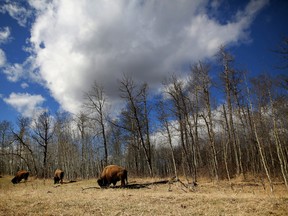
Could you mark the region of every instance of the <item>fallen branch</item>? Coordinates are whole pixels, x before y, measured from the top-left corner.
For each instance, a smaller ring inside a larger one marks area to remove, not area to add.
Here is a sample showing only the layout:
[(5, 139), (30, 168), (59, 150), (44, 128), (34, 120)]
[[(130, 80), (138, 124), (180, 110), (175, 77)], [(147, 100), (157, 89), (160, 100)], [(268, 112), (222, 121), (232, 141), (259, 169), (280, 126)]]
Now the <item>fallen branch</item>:
[(128, 184), (124, 186), (119, 185), (115, 186), (107, 187), (103, 187), (93, 186), (85, 188), (82, 187), (82, 191), (86, 190), (87, 189), (109, 189), (107, 188), (115, 189), (119, 188), (128, 189), (136, 189), (145, 188), (149, 188), (149, 186), (154, 185), (162, 184), (166, 184), (170, 181), (168, 180), (161, 180), (163, 181), (158, 181), (146, 183), (140, 183)]
[(96, 186), (90, 186), (92, 187), (87, 187), (85, 188), (81, 187), (82, 189), (82, 191), (89, 189), (102, 189), (100, 187)]
[(183, 186), (188, 189), (188, 186), (185, 184), (179, 179), (178, 179), (177, 183), (178, 182)]
[(71, 180), (68, 182), (64, 182), (61, 184), (59, 184), (52, 186), (56, 188), (57, 187), (59, 187), (64, 184), (68, 184), (78, 182), (75, 180)]
[(160, 184), (166, 184), (170, 181), (166, 180), (162, 180), (162, 181), (151, 182), (147, 183), (138, 183), (130, 184), (123, 186), (114, 186), (111, 188), (121, 188), (136, 189), (145, 188), (149, 188), (148, 186)]

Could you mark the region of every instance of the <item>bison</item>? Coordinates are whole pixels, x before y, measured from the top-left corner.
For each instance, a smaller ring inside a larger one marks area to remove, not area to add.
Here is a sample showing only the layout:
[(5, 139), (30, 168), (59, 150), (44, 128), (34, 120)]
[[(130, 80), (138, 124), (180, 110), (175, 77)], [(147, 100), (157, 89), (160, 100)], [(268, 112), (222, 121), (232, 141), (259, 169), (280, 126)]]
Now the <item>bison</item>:
[[(111, 183), (115, 186), (117, 182), (117, 181), (121, 181), (121, 185), (122, 187), (128, 184), (127, 175), (127, 170), (117, 165), (108, 165), (110, 166), (106, 166), (102, 172), (100, 177), (97, 181), (99, 186), (102, 187), (109, 187)], [(126, 183), (125, 181), (126, 179)]]
[(64, 173), (65, 172), (59, 169), (57, 169), (55, 170), (54, 179), (54, 184), (56, 184), (60, 182), (62, 185), (63, 183)]
[(26, 181), (27, 181), (29, 174), (29, 172), (24, 170), (21, 170), (17, 172), (15, 176), (11, 181), (13, 184), (17, 184), (18, 183), (23, 179)]

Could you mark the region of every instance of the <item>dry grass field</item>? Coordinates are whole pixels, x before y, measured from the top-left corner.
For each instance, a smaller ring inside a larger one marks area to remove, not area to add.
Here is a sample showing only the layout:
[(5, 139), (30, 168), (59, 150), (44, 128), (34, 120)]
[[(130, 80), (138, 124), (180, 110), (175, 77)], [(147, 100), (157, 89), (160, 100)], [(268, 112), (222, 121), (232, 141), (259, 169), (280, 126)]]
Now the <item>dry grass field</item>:
[[(206, 181), (199, 181), (199, 185), (193, 190), (182, 186), (180, 183), (152, 185), (146, 188), (134, 189), (124, 189), (118, 188), (100, 189), (96, 188), (96, 180), (85, 180), (67, 184), (59, 185), (54, 185), (52, 179), (48, 180), (42, 180), (30, 178), (26, 183), (20, 183), (14, 186), (10, 181), (12, 177), (4, 176), (0, 181), (0, 215), (64, 215), (112, 215), (116, 216), (125, 215), (262, 215), (288, 215), (288, 193), (282, 183), (275, 186), (275, 190), (272, 195), (268, 189), (264, 190), (262, 185), (246, 182), (236, 181), (232, 191), (230, 185), (226, 182), (214, 183)], [(152, 182), (160, 179), (135, 179), (131, 178), (129, 182), (138, 183)]]

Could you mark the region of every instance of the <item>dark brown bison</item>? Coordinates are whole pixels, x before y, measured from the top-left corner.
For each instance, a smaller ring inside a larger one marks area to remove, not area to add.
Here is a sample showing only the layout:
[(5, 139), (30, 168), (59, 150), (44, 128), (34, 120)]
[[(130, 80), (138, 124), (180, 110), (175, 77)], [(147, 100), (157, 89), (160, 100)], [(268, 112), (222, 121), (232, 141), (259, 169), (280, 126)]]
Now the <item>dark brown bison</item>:
[(30, 172), (23, 170), (21, 170), (17, 172), (15, 176), (11, 181), (13, 184), (17, 184), (18, 183), (23, 179), (26, 181), (28, 179), (29, 173)]
[(128, 174), (127, 170), (119, 166), (115, 165), (109, 165), (104, 168), (99, 179), (97, 181), (100, 187), (106, 187), (110, 186), (111, 183), (115, 186), (117, 182), (117, 181), (121, 181), (121, 186), (125, 186), (127, 183), (128, 185), (127, 172)]
[(65, 172), (59, 169), (57, 169), (55, 170), (54, 179), (54, 184), (61, 182), (59, 183), (63, 184), (64, 173)]

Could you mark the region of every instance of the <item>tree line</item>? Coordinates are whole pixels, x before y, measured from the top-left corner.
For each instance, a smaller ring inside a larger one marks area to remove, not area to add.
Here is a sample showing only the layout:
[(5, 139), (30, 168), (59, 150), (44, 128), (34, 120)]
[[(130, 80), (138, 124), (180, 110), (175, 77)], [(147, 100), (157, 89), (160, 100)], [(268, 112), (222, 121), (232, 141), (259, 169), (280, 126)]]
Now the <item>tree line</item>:
[[(230, 180), (235, 177), (251, 175), (260, 179), (267, 179), (272, 191), (274, 179), (283, 181), (288, 189), (288, 167), (287, 163), (288, 153), (288, 102), (287, 93), (288, 87), (287, 76), (274, 77), (264, 74), (249, 79), (247, 71), (239, 70), (234, 66), (235, 60), (229, 51), (221, 47), (217, 55), (219, 71), (212, 70), (210, 65), (205, 62), (197, 62), (191, 65), (189, 74), (185, 79), (172, 75), (163, 81), (161, 93), (155, 97), (150, 93), (148, 83), (138, 83), (130, 76), (124, 74), (119, 82), (119, 95), (126, 104), (116, 118), (110, 114), (109, 101), (105, 94), (105, 90), (101, 84), (95, 82), (91, 88), (84, 96), (85, 100), (82, 111), (75, 116), (64, 112), (51, 115), (47, 109), (35, 118), (18, 117), (16, 125), (6, 121), (0, 122), (1, 141), (0, 146), (0, 174), (13, 174), (20, 169), (26, 169), (36, 176), (49, 179), (56, 168), (61, 168), (68, 179), (83, 178), (93, 178), (98, 176), (104, 166), (110, 164), (118, 164), (126, 167), (130, 175), (139, 176), (184, 176), (196, 182), (199, 177), (207, 177), (215, 180), (226, 179)], [(277, 51), (287, 62), (287, 42)], [(287, 64), (280, 69), (287, 70)]]

